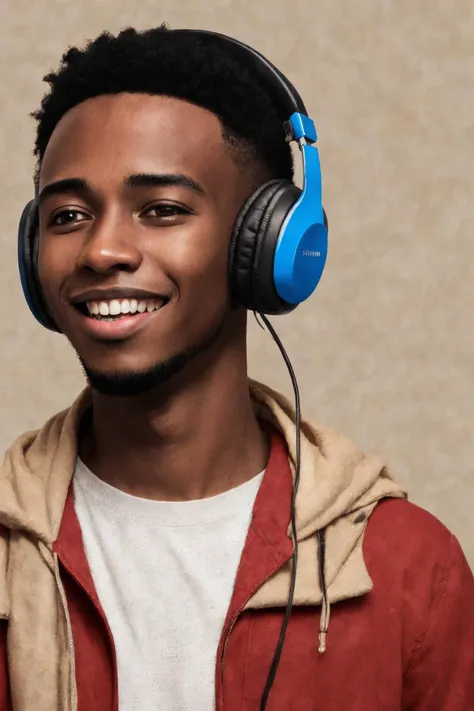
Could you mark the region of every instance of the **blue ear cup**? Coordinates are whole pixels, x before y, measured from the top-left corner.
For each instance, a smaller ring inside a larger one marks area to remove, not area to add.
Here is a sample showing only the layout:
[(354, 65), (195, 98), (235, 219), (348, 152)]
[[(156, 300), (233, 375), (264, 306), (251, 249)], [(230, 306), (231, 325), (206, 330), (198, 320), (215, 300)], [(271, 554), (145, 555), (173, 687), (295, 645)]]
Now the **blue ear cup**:
[(49, 330), (60, 332), (46, 305), (39, 282), (37, 266), (38, 262), (38, 214), (36, 201), (32, 200), (25, 207), (21, 215), (18, 232), (18, 264), (23, 292), (31, 313), (40, 324)]
[(310, 120), (299, 116), (292, 118), (294, 136), (300, 140), (304, 164), (304, 181), (302, 191), (291, 181), (276, 180), (265, 183), (247, 200), (236, 219), (231, 240), (229, 266), (231, 290), (236, 300), (250, 310), (269, 315), (278, 315), (288, 313), (312, 294), (320, 280), (326, 262), (328, 242), (328, 228), (326, 215), (322, 207), (321, 175), (318, 150), (308, 142), (316, 139)]
[(315, 290), (320, 280), (326, 263), (328, 247), (328, 225), (322, 202), (322, 184), (320, 163), (318, 150), (313, 144), (317, 139), (314, 123), (306, 116), (295, 114), (290, 119), (292, 135), (299, 144), (303, 160), (303, 189), (298, 199), (287, 215), (279, 233), (275, 250), (274, 269), (274, 279), (276, 290), (281, 298), (291, 304), (296, 305), (307, 299)]

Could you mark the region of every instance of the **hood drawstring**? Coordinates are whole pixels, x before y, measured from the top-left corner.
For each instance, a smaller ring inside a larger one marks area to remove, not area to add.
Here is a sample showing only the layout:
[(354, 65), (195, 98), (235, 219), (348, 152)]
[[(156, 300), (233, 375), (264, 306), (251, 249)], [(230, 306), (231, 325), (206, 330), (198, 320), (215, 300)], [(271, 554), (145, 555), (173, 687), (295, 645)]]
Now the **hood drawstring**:
[(325, 572), (325, 546), (326, 542), (325, 529), (321, 529), (317, 534), (318, 540), (318, 567), (319, 579), (322, 595), (322, 604), (320, 620), (319, 646), (318, 650), (322, 655), (326, 650), (326, 642), (330, 616), (330, 603), (328, 599)]

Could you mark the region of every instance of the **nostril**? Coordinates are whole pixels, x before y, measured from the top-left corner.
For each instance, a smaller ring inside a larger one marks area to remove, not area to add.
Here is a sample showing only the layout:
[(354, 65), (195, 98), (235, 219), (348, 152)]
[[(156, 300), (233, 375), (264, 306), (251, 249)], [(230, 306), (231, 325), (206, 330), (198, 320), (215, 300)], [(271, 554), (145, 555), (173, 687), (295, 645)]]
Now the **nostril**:
[(132, 273), (137, 270), (134, 267), (128, 264), (123, 263), (114, 263), (112, 264), (81, 264), (80, 268), (87, 273), (93, 274), (108, 275), (117, 273), (121, 272)]

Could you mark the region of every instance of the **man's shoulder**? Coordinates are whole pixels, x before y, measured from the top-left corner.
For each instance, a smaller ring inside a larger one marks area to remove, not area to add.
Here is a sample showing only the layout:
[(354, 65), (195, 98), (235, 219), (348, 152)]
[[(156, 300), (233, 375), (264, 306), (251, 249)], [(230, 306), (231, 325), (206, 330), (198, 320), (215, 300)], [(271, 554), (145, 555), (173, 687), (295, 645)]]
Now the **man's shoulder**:
[(58, 449), (60, 458), (65, 448), (77, 448), (77, 435), (82, 416), (90, 405), (90, 391), (86, 388), (76, 399), (72, 405), (52, 415), (39, 428), (27, 430), (18, 436), (5, 451), (0, 467), (0, 483), (2, 479), (13, 480), (19, 474), (23, 479), (26, 474), (34, 473), (44, 479), (43, 469), (48, 473), (51, 464), (51, 460), (58, 456)]
[(369, 520), (366, 533), (367, 543), (388, 555), (392, 553), (407, 556), (427, 555), (431, 550), (437, 557), (452, 546), (453, 534), (445, 525), (431, 513), (417, 505), (403, 498), (386, 498), (379, 502)]
[[(411, 678), (406, 677), (406, 693), (417, 699), (434, 685), (445, 694), (445, 684), (457, 681), (456, 699), (466, 699), (473, 689), (470, 681), (474, 667), (473, 641), (474, 637), (474, 577), (459, 543), (450, 530), (429, 512), (405, 500), (387, 500), (380, 501), (368, 523), (364, 543), (364, 558), (373, 583), (372, 601), (390, 623), (392, 630), (401, 636), (405, 670), (410, 669)], [(453, 701), (454, 707), (462, 708)]]
[(450, 530), (430, 512), (404, 499), (384, 499), (376, 507), (367, 525), (364, 543), (364, 553), (368, 568), (378, 577), (386, 577), (395, 583), (396, 579), (409, 587), (413, 582), (417, 588), (424, 581), (432, 589), (441, 585), (454, 565), (468, 566), (459, 542)]
[(452, 534), (448, 528), (435, 516), (425, 509), (411, 502), (405, 498), (385, 498), (377, 505), (369, 521), (370, 526), (377, 529), (377, 533), (391, 539), (396, 532), (395, 540), (401, 536), (411, 538), (415, 535), (423, 538), (449, 541)]

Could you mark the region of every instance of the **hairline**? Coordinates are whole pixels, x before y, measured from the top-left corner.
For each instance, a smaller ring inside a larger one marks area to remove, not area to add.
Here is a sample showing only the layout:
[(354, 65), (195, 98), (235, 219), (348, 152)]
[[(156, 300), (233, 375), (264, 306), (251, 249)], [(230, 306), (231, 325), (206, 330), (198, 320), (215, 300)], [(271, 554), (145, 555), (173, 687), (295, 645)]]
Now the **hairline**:
[[(235, 164), (239, 168), (248, 168), (253, 165), (254, 175), (269, 176), (270, 171), (264, 160), (258, 155), (258, 149), (252, 145), (251, 140), (239, 135), (230, 128), (222, 119), (219, 115), (203, 106), (196, 104), (195, 105), (210, 113), (218, 119), (221, 129), (221, 133), (224, 145)], [(37, 156), (33, 177), (34, 185), (38, 188), (41, 168), (47, 148), (57, 127), (61, 121), (70, 111), (93, 98), (97, 98), (103, 96), (117, 96), (120, 92), (111, 94), (104, 92), (93, 97), (89, 97), (71, 107), (66, 111), (62, 115), (56, 123), (42, 154)], [(122, 92), (125, 93), (139, 93), (143, 95), (156, 96), (166, 96), (159, 93), (151, 94), (143, 92)], [(187, 102), (179, 97), (169, 97), (178, 99)]]

